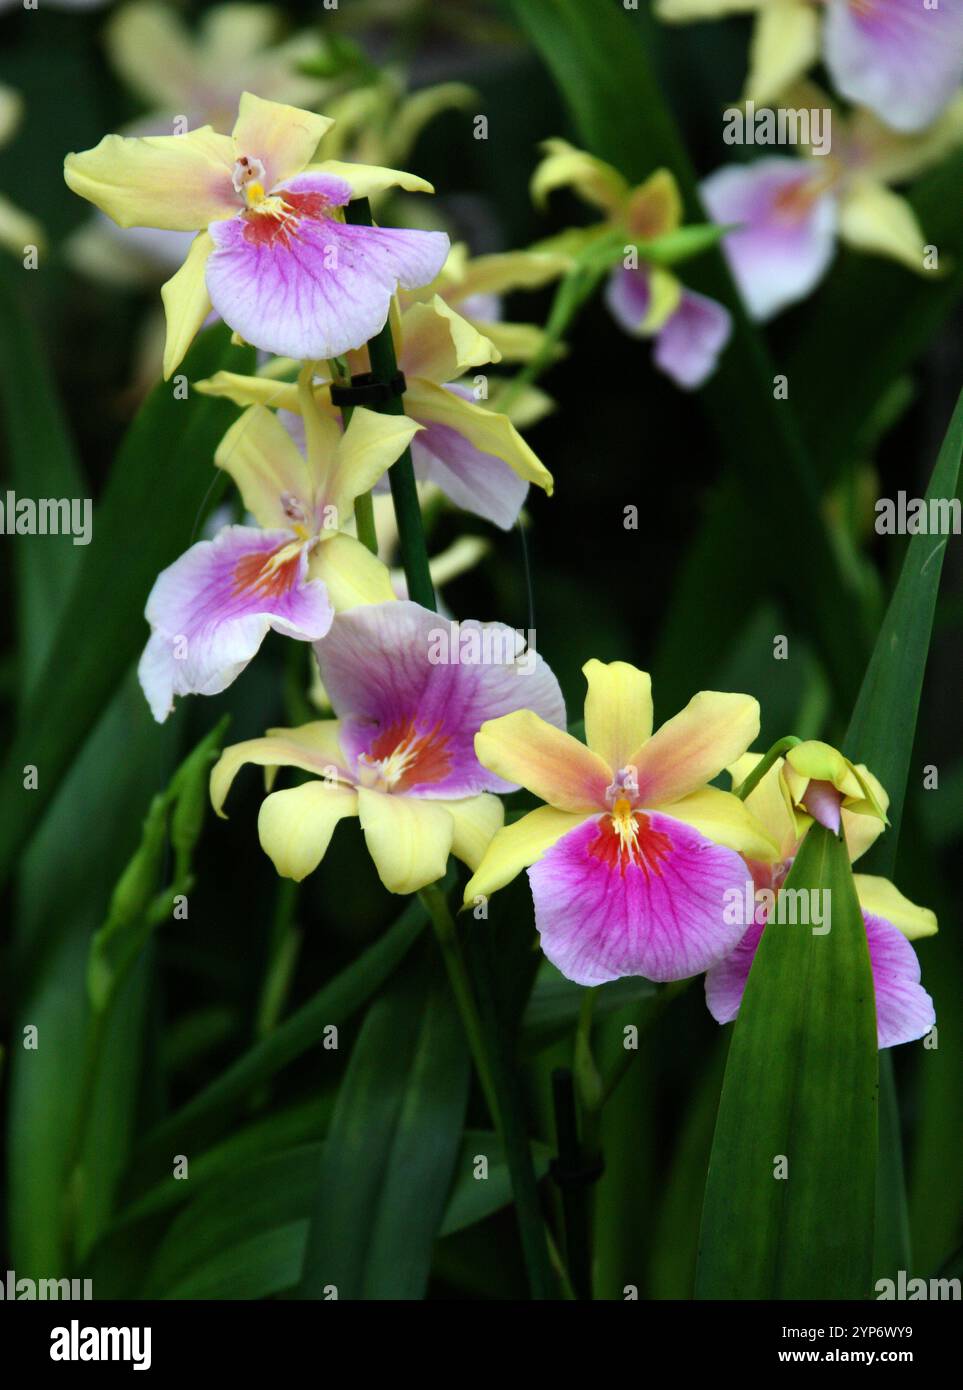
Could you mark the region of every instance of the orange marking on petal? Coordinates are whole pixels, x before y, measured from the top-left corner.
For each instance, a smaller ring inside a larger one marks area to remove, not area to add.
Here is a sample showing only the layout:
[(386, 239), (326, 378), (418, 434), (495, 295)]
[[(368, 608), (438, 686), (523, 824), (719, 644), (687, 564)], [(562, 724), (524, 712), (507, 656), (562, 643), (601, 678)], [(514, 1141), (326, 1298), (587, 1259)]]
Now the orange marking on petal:
[(403, 792), (412, 786), (428, 782), (438, 782), (448, 775), (452, 764), (447, 738), (441, 733), (440, 724), (425, 732), (419, 733), (412, 718), (396, 722), (378, 734), (365, 758), (365, 763), (378, 765), (384, 779), (392, 791)]
[(672, 839), (665, 833), (653, 829), (646, 813), (638, 811), (633, 812), (625, 800), (619, 800), (611, 814), (604, 816), (599, 823), (598, 834), (589, 847), (589, 853), (623, 876), (630, 863), (642, 870), (647, 879), (652, 874), (661, 876), (660, 862), (672, 849)]
[(234, 571), (234, 594), (247, 593), (258, 594), (266, 598), (279, 598), (297, 583), (300, 555), (300, 548), (295, 549), (287, 558), (279, 559), (290, 546), (284, 545), (275, 551), (257, 553), (243, 556), (238, 562)]

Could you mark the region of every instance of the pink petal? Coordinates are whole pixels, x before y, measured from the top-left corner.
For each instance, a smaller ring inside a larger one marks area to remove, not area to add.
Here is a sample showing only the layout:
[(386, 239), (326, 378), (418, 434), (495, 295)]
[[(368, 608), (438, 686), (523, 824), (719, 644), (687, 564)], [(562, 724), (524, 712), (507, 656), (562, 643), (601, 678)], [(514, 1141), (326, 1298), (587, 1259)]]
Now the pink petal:
[(334, 614), (323, 582), (307, 580), (308, 554), (303, 548), (275, 567), (270, 559), (293, 541), (292, 533), (231, 525), (211, 540), (197, 543), (157, 577), (148, 600), (145, 614), (153, 630), (138, 666), (138, 676), (155, 718), (162, 722), (171, 711), (175, 694), (216, 694), (229, 686), (255, 655), (270, 628), (300, 640), (315, 641), (326, 633)]
[(798, 159), (772, 156), (745, 166), (723, 167), (707, 178), (701, 186), (702, 199), (715, 223), (742, 224), (740, 230), (729, 233), (723, 240), (723, 249), (750, 315), (758, 320), (766, 320), (790, 304), (807, 296), (823, 277), (834, 254), (837, 218), (836, 201), (830, 193), (817, 191), (821, 172)]
[(813, 779), (808, 784), (802, 802), (803, 807), (813, 818), (818, 823), (838, 835), (840, 829), (842, 797), (840, 792), (830, 782)]
[(963, 78), (963, 3), (959, 0), (939, 0), (938, 8), (927, 9), (920, 0), (829, 0), (825, 24), (825, 59), (835, 87), (853, 103), (871, 108), (881, 120), (898, 131), (918, 131), (931, 123), (955, 95)]
[[(520, 638), (504, 624), (454, 623), (408, 600), (356, 608), (336, 616), (329, 635), (316, 647), (322, 680), (342, 725), (340, 741), (349, 759), (383, 760), (404, 740), (418, 740), (417, 754), (401, 788), (427, 797), (450, 798), (514, 789), (478, 763), (474, 750), (474, 735), (485, 721), (522, 708), (530, 708), (557, 727), (565, 728), (564, 703), (556, 677), (540, 657), (522, 656)], [(459, 661), (439, 659), (458, 654)], [(503, 659), (518, 651), (517, 660)]]
[(627, 269), (623, 267), (614, 271), (609, 278), (605, 291), (605, 302), (614, 319), (623, 330), (632, 335), (637, 335), (649, 309), (651, 299), (647, 272), (643, 269)]
[(626, 975), (641, 975), (656, 981), (679, 979), (699, 973), (733, 950), (745, 928), (742, 922), (728, 920), (727, 893), (744, 891), (746, 868), (738, 854), (715, 845), (689, 827), (656, 811), (640, 816), (639, 855), (621, 858), (608, 814), (594, 818), (568, 832), (528, 871), (535, 907), (536, 923), (545, 955), (565, 975), (579, 984), (594, 985)]
[(731, 317), (725, 307), (710, 298), (685, 289), (679, 306), (656, 336), (654, 358), (655, 364), (683, 389), (697, 389), (715, 372), (719, 355), (731, 336)]
[[(884, 1048), (915, 1040), (924, 1036), (936, 1022), (932, 998), (921, 986), (919, 961), (911, 944), (896, 927), (880, 918), (864, 913), (876, 1002), (878, 1047)], [(763, 932), (763, 925), (752, 925), (734, 951), (708, 971), (705, 982), (706, 1000), (710, 1013), (720, 1023), (730, 1022), (737, 1016), (753, 959)]]
[(275, 189), (293, 212), (288, 221), (253, 209), (209, 226), (215, 246), (207, 264), (206, 281), (213, 306), (229, 325), (248, 342), (267, 351), (306, 360), (330, 358), (361, 346), (385, 325), (392, 296), (400, 285), (408, 289), (423, 286), (435, 278), (447, 257), (449, 242), (444, 233), (387, 229), (343, 224), (331, 214), (349, 198), (349, 185), (333, 176), (304, 174)]
[[(528, 484), (501, 458), (481, 451), (468, 439), (451, 426), (434, 421), (422, 421), (425, 427), (412, 441), (412, 457), (418, 478), (434, 481), (456, 506), (482, 517), (505, 530), (515, 523), (528, 492)], [(447, 390), (473, 400), (471, 390), (455, 385), (448, 385)]]

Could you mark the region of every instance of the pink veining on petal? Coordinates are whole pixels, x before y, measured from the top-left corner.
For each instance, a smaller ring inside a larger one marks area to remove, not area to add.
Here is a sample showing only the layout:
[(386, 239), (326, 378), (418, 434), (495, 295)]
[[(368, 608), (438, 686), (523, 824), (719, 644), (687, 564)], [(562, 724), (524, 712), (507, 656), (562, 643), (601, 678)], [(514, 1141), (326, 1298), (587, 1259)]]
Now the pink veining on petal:
[(747, 869), (738, 854), (713, 844), (691, 828), (657, 812), (633, 812), (634, 835), (622, 808), (595, 818), (568, 832), (528, 870), (543, 952), (563, 974), (581, 984), (594, 985), (623, 976), (640, 975), (659, 981), (685, 978), (707, 968), (733, 950), (745, 928), (725, 910), (730, 892), (743, 890)]

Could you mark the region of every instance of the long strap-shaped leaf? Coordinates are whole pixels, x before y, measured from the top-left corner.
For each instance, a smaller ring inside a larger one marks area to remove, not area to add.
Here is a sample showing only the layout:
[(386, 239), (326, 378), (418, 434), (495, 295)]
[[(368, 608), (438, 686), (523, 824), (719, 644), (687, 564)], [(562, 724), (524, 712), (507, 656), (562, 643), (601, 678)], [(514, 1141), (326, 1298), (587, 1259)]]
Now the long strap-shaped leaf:
[[(865, 762), (880, 779), (890, 795), (890, 828), (860, 864), (860, 868), (889, 877), (894, 870), (910, 763), (947, 537), (916, 535), (910, 541), (900, 576), (882, 625), (845, 740), (846, 752), (855, 760)], [(897, 1095), (890, 1056), (881, 1057), (880, 1142), (877, 1206), (876, 1271), (880, 1276), (894, 1278), (897, 1270), (912, 1267)], [(932, 475), (926, 501), (955, 498), (958, 489), (963, 441), (963, 397), (961, 393)], [(931, 1071), (950, 1065), (949, 1060), (931, 1053)]]
[[(31, 834), (70, 763), (148, 637), (143, 608), (155, 576), (191, 544), (193, 525), (214, 477), (213, 454), (233, 415), (231, 404), (188, 393), (186, 400), (175, 394), (173, 383), (159, 383), (139, 413), (120, 448), (105, 492), (94, 513), (92, 543), (83, 548), (76, 581), (50, 644), (46, 663), (0, 776), (0, 884)], [(251, 369), (251, 350), (229, 347), (226, 329), (211, 329), (196, 342), (184, 364), (184, 375), (192, 381), (225, 366), (240, 371)], [(30, 763), (38, 768), (37, 788), (23, 794), (23, 767)]]
[(877, 1040), (867, 940), (844, 842), (815, 824), (807, 834), (784, 889), (830, 892), (831, 931), (817, 936), (809, 926), (770, 923), (762, 934), (733, 1034), (708, 1172), (695, 1294), (703, 1299), (858, 1299), (868, 1296), (872, 1272), (877, 1110)]
[(420, 1299), (425, 1293), (434, 1241), (440, 1229), (460, 1143), (468, 1092), (469, 1056), (461, 1022), (448, 983), (434, 957), (423, 956), (402, 971), (368, 1011), (343, 1082), (317, 1176), (317, 1187), (299, 1294), (305, 1298), (325, 1298), (335, 1288), (339, 1299)]

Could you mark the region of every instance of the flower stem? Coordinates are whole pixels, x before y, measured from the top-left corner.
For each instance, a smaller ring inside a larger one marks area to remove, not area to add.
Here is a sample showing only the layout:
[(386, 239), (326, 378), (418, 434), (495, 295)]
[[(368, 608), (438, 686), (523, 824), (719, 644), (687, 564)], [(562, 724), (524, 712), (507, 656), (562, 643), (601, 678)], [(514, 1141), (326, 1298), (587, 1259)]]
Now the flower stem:
[[(410, 448), (406, 448), (389, 470), (388, 476), (398, 525), (400, 550), (410, 599), (432, 610), (436, 608), (434, 589), (431, 577)], [(389, 317), (383, 329), (367, 343), (371, 373), (376, 381), (389, 384), (397, 372), (397, 360)], [(346, 215), (350, 222), (360, 225), (373, 225), (368, 199), (358, 199), (348, 204)], [(405, 414), (402, 396), (390, 395), (387, 400), (373, 407), (382, 413), (400, 415)]]
[(495, 1129), (500, 1135), (503, 1131), (502, 1120), (478, 1012), (467, 968), (458, 939), (456, 927), (444, 894), (437, 884), (431, 884), (420, 891), (419, 896), (431, 918), (462, 1019), (475, 1067)]
[(738, 787), (733, 789), (735, 795), (740, 799), (745, 801), (776, 761), (793, 747), (797, 745), (803, 741), (796, 736), (788, 735), (773, 744), (753, 770)]

